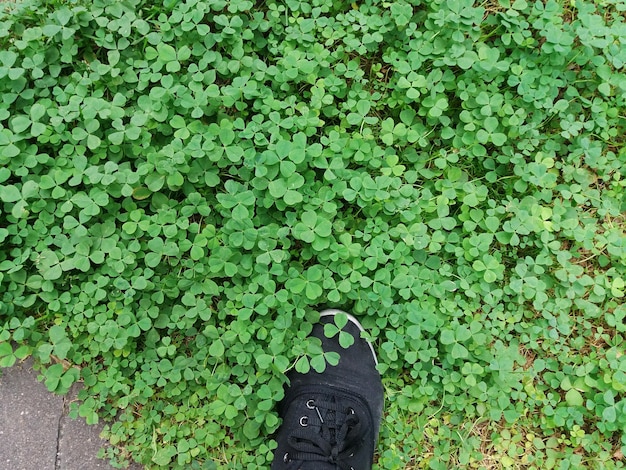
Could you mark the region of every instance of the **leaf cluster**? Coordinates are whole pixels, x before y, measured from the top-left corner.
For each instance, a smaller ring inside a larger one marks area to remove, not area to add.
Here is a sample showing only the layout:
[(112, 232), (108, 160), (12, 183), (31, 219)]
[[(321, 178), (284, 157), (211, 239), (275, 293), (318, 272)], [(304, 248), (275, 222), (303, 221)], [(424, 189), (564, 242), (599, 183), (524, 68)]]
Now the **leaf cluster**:
[[(626, 449), (626, 357), (624, 353), (626, 260), (626, 148), (625, 4), (619, 0), (560, 2), (438, 0), (280, 1), (219, 0), (147, 1), (58, 0), (2, 3), (0, 18), (0, 366), (7, 367), (31, 354), (42, 364), (42, 377), (50, 390), (62, 393), (77, 379), (86, 384), (72, 412), (93, 421), (115, 418), (105, 432), (114, 445), (106, 454), (118, 466), (131, 459), (156, 468), (268, 468), (276, 443), (270, 438), (280, 424), (275, 405), (283, 398), (287, 370), (322, 371), (340, 359), (308, 336), (323, 306), (337, 307), (358, 315), (377, 351), (387, 394), (377, 468), (623, 468)], [(352, 342), (341, 316), (324, 330), (347, 348)]]

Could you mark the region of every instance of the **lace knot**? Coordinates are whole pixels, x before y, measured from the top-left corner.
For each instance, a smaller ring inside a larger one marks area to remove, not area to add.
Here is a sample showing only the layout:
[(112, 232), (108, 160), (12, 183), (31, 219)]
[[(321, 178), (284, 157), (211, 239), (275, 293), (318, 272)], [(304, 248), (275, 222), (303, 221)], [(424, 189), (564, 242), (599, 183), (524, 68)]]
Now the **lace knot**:
[(354, 456), (354, 451), (363, 441), (364, 430), (359, 419), (353, 408), (348, 406), (335, 396), (324, 399), (310, 399), (306, 401), (306, 408), (312, 411), (299, 419), (299, 426), (288, 437), (288, 443), (295, 452), (289, 454), (291, 459), (303, 462), (326, 462), (337, 466), (343, 470), (351, 470), (349, 459)]

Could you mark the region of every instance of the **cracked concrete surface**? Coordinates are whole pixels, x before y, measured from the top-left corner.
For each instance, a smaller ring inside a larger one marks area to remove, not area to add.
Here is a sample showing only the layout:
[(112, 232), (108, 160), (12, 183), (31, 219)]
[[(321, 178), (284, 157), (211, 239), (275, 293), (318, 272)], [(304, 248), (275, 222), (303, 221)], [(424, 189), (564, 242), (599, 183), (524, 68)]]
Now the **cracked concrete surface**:
[(80, 388), (75, 385), (64, 400), (64, 411), (59, 422), (59, 426), (57, 458), (57, 470), (91, 470), (108, 469), (113, 468), (104, 460), (96, 459), (97, 451), (107, 443), (99, 438), (102, 427), (101, 425), (93, 426), (87, 425), (83, 418), (75, 419), (69, 418), (69, 404), (75, 399)]
[[(0, 379), (0, 470), (72, 470), (113, 469), (107, 462), (96, 458), (98, 450), (107, 444), (98, 437), (102, 426), (88, 426), (81, 417), (75, 420), (68, 417), (69, 403), (74, 400), (79, 389), (76, 385), (67, 396), (61, 397), (48, 392), (44, 384), (36, 380), (37, 372), (32, 369), (32, 360), (1, 370)], [(133, 465), (134, 470), (142, 467)]]
[(63, 398), (49, 393), (43, 384), (36, 381), (36, 373), (31, 370), (30, 364), (26, 363), (7, 369), (3, 369), (0, 378), (0, 468), (20, 470), (55, 470), (58, 427), (63, 410)]

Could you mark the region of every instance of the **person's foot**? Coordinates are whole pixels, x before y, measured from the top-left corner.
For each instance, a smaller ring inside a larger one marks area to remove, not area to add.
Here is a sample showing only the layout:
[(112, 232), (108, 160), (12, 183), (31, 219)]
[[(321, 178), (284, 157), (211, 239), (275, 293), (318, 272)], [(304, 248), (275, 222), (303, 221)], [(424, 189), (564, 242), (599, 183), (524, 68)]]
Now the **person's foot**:
[[(321, 339), (324, 352), (334, 351), (340, 354), (339, 365), (327, 367), (321, 374), (312, 370), (305, 374), (294, 372), (289, 373), (290, 385), (279, 407), (279, 413), (283, 421), (276, 438), (278, 444), (271, 470), (293, 469), (306, 470), (371, 470), (383, 409), (383, 388), (380, 375), (376, 368), (377, 360), (372, 345), (359, 336), (363, 328), (353, 316), (337, 310), (325, 310), (320, 313), (320, 322), (314, 327), (311, 335)], [(337, 314), (347, 315), (348, 321), (343, 329), (354, 337), (354, 343), (346, 349), (339, 345), (338, 335), (328, 339), (324, 334), (324, 324), (333, 322)]]

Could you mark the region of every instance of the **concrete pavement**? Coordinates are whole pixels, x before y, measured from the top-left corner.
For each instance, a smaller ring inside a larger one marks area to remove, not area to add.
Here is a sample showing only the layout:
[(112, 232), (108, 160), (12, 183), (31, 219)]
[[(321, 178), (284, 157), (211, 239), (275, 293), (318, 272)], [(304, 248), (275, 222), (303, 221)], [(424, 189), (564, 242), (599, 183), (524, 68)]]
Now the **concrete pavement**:
[[(76, 398), (79, 387), (75, 385), (68, 395), (60, 396), (50, 393), (43, 383), (37, 382), (37, 372), (32, 369), (32, 359), (0, 371), (0, 470), (106, 470), (113, 469), (107, 461), (96, 458), (99, 449), (108, 443), (98, 437), (103, 425), (91, 426), (86, 424), (83, 418), (73, 419), (68, 416), (70, 402)], [(142, 466), (137, 465), (130, 467), (136, 470), (140, 470)]]

